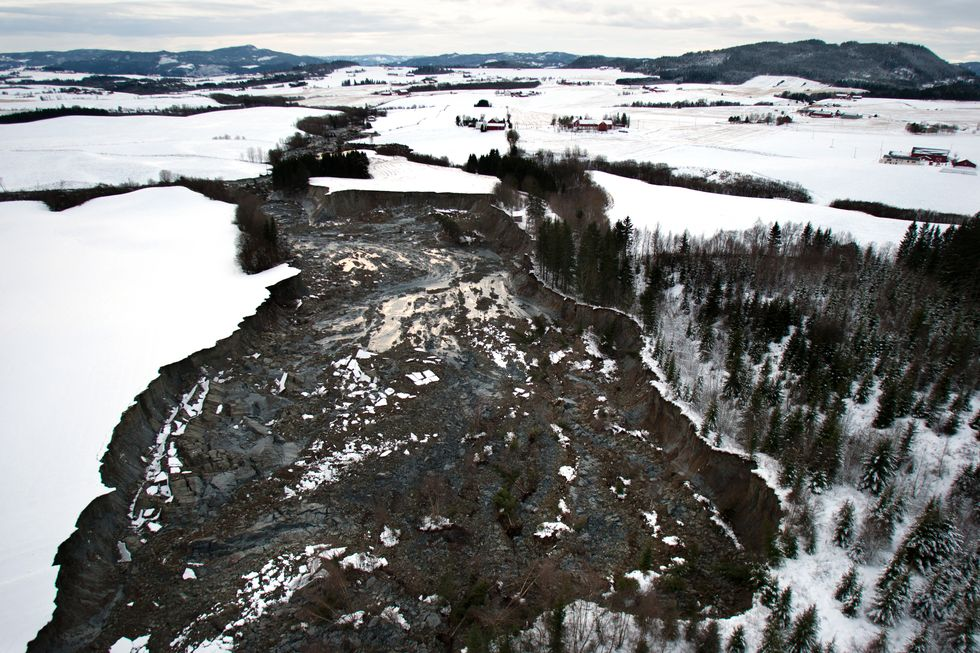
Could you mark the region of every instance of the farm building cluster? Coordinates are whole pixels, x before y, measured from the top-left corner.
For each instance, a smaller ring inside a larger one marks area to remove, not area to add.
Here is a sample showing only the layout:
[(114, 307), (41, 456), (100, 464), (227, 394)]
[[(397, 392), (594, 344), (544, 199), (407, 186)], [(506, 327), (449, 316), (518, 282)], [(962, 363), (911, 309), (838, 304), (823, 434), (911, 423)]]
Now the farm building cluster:
[(798, 112), (813, 118), (833, 118), (848, 119), (852, 120), (861, 119), (864, 115), (857, 113), (851, 113), (843, 112), (838, 109), (832, 111), (828, 108), (822, 107), (807, 107)]
[(565, 130), (579, 132), (595, 132), (604, 133), (616, 129), (624, 130), (628, 128), (630, 124), (629, 116), (625, 113), (609, 116), (605, 116), (600, 120), (585, 117), (565, 116), (557, 116), (553, 117), (551, 124), (561, 130)]
[(908, 154), (891, 151), (881, 157), (880, 162), (885, 164), (898, 165), (916, 165), (949, 166), (967, 171), (975, 171), (977, 164), (967, 159), (961, 159), (950, 155), (949, 149), (922, 147), (913, 147)]
[(512, 128), (509, 114), (506, 118), (487, 118), (484, 114), (477, 118), (460, 114), (456, 118), (456, 126), (474, 128), (481, 132), (494, 131), (503, 131)]

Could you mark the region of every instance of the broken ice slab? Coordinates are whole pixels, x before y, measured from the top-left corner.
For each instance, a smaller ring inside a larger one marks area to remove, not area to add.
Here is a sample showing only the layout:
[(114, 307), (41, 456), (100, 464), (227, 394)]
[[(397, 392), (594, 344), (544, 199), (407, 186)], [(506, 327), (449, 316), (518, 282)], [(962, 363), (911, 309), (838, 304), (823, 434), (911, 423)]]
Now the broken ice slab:
[(405, 375), (418, 386), (426, 385), (441, 380), (430, 370), (426, 370), (422, 372), (415, 372)]

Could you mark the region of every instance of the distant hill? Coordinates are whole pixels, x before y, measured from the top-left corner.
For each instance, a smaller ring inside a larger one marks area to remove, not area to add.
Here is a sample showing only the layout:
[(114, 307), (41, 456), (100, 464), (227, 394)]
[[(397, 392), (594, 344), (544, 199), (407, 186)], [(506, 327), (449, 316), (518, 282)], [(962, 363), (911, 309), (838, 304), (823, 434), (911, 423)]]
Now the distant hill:
[(324, 59), (317, 57), (299, 56), (245, 45), (208, 51), (171, 52), (167, 51), (141, 52), (88, 49), (83, 50), (7, 53), (0, 55), (0, 69), (24, 65), (52, 70), (105, 75), (135, 74), (142, 75), (159, 75), (171, 77), (192, 77), (222, 74), (262, 73), (285, 70), (310, 64), (325, 63)]
[(476, 68), (481, 67), (512, 68), (532, 68), (555, 67), (563, 66), (577, 59), (578, 55), (561, 52), (543, 52), (533, 53), (511, 52), (500, 52), (484, 54), (462, 54), (456, 53), (410, 58), (403, 60), (400, 65), (409, 66), (430, 66)]
[(612, 58), (601, 56), (580, 57), (568, 64), (569, 68), (610, 66), (646, 75), (657, 75), (664, 79), (697, 82), (741, 83), (757, 75), (770, 74), (803, 77), (826, 83), (860, 87), (875, 86), (919, 89), (930, 86), (974, 79), (961, 68), (945, 61), (923, 46), (905, 43), (867, 44), (852, 42), (829, 44), (818, 39), (791, 43), (765, 42), (712, 51), (693, 52), (674, 57), (642, 58)]
[(324, 60), (330, 61), (337, 60), (349, 60), (354, 62), (360, 66), (399, 66), (411, 57), (408, 56), (384, 54), (346, 55), (328, 56), (320, 57)]
[(980, 62), (964, 62), (959, 64), (958, 63), (959, 67), (963, 68), (975, 75), (980, 76)]
[[(970, 99), (980, 93), (979, 62), (952, 65), (922, 46), (902, 43), (884, 44), (843, 43), (838, 45), (815, 40), (792, 43), (765, 42), (713, 51), (693, 52), (675, 57), (641, 58), (616, 58), (597, 55), (579, 56), (564, 52), (502, 52), (479, 54), (454, 53), (417, 57), (380, 54), (341, 57), (350, 64), (450, 67), (491, 67), (536, 68), (549, 67), (590, 68), (610, 66), (641, 75), (688, 82), (740, 83), (760, 74), (799, 76), (831, 84), (857, 86), (881, 93), (927, 93), (931, 97)], [(195, 77), (223, 74), (270, 73), (303, 68), (307, 74), (324, 74), (343, 64), (328, 57), (301, 56), (248, 46), (239, 46), (208, 51), (144, 52), (106, 50), (84, 50), (28, 52), (0, 54), (0, 70), (26, 65), (56, 71), (78, 72), (93, 75), (159, 75), (169, 77)]]
[(576, 59), (578, 55), (561, 52), (465, 54), (454, 53), (421, 57), (413, 57), (381, 54), (358, 56), (328, 57), (299, 56), (255, 47), (248, 45), (205, 51), (172, 52), (168, 51), (144, 52), (90, 49), (4, 53), (0, 55), (0, 70), (23, 66), (38, 67), (53, 71), (76, 72), (97, 75), (159, 75), (169, 77), (196, 77), (223, 74), (265, 73), (289, 70), (301, 67), (313, 69), (318, 65), (340, 59), (359, 65), (381, 65), (455, 67), (502, 67), (525, 68), (560, 67)]

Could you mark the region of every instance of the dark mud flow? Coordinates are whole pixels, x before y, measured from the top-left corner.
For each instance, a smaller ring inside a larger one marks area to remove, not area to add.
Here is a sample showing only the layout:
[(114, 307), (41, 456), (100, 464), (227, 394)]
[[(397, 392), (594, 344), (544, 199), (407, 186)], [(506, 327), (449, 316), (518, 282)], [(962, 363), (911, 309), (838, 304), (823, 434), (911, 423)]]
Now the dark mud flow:
[[(483, 197), (340, 193), (299, 203), (285, 201), (269, 204), (303, 274), (278, 292), (234, 337), (164, 370), (117, 427), (102, 474), (117, 490), (91, 504), (60, 552), (58, 611), (33, 650), (106, 650), (121, 637), (150, 636), (150, 650), (194, 650), (201, 645), (246, 651), (349, 650), (447, 651), (514, 631), (559, 602), (585, 597), (611, 607), (656, 616), (684, 615), (710, 604), (719, 615), (749, 607), (747, 577), (780, 517), (776, 499), (740, 458), (710, 450), (679, 411), (657, 395), (639, 358), (639, 333), (631, 320), (616, 313), (574, 304), (541, 287), (526, 269), (527, 236)], [(443, 226), (458, 224), (468, 245), (448, 240)], [(639, 594), (636, 581), (656, 578), (652, 594)]]

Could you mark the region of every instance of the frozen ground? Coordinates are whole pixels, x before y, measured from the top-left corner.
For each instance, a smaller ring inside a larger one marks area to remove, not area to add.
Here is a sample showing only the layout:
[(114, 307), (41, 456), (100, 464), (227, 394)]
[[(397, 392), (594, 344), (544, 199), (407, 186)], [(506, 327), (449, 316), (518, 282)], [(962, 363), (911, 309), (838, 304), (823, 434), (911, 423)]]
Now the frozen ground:
[(6, 190), (29, 190), (37, 188), (82, 187), (100, 184), (142, 183), (158, 180), (163, 170), (179, 175), (224, 179), (248, 178), (266, 173), (269, 167), (263, 163), (267, 150), (294, 132), (296, 120), (309, 115), (323, 115), (325, 111), (303, 108), (255, 108), (211, 113), (183, 117), (143, 116), (102, 117), (66, 117), (22, 124), (0, 125), (0, 184)]
[[(645, 88), (616, 85), (616, 78), (636, 76), (616, 70), (462, 70), (436, 77), (437, 82), (467, 83), (507, 79), (541, 81), (539, 88), (522, 90), (520, 98), (493, 90), (407, 93), (410, 86), (426, 84), (424, 75), (410, 76), (408, 68), (359, 67), (339, 70), (300, 88), (272, 85), (247, 88), (248, 95), (285, 95), (308, 106), (378, 106), (389, 113), (372, 123), (377, 134), (364, 139), (376, 143), (402, 143), (424, 153), (447, 157), (461, 165), (470, 154), (508, 148), (504, 134), (456, 127), (456, 116), (510, 117), (521, 136), (520, 146), (529, 152), (578, 150), (593, 156), (665, 163), (691, 171), (728, 170), (799, 183), (821, 204), (844, 198), (882, 202), (896, 206), (973, 214), (980, 209), (980, 176), (944, 174), (929, 166), (887, 166), (877, 161), (890, 150), (905, 152), (916, 146), (948, 148), (961, 157), (980, 161), (980, 102), (913, 101), (884, 99), (832, 99), (821, 102), (832, 110), (861, 115), (859, 120), (812, 118), (796, 113), (802, 105), (777, 97), (782, 91), (805, 92), (834, 90), (822, 84), (794, 77), (760, 76), (739, 85), (659, 84)], [(295, 119), (311, 112), (307, 109), (256, 109), (182, 119), (134, 119), (129, 124), (78, 118), (48, 121), (42, 126), (0, 126), (0, 181), (8, 190), (63, 184), (70, 186), (157, 178), (161, 170), (229, 178), (263, 173), (264, 166), (247, 162), (249, 147), (261, 153), (291, 131)], [(0, 87), (0, 113), (8, 105), (21, 109), (76, 103), (128, 107), (211, 103), (201, 92), (172, 96), (81, 95), (51, 100), (55, 87)], [(575, 133), (554, 128), (552, 119), (564, 115), (598, 118), (624, 112), (630, 116), (630, 128), (603, 133)], [(794, 122), (783, 126), (729, 124), (729, 116), (788, 114)], [(957, 125), (960, 131), (945, 135), (911, 135), (904, 126), (913, 121)], [(630, 107), (632, 103), (698, 102), (736, 102), (741, 106), (671, 109)], [(43, 79), (45, 74), (25, 70), (22, 75)], [(491, 108), (474, 107), (481, 98), (490, 101)], [(233, 141), (210, 141), (227, 133)], [(205, 81), (228, 82), (228, 77)]]
[[(799, 183), (811, 191), (816, 202), (825, 204), (844, 198), (884, 202), (892, 205), (972, 214), (980, 209), (980, 177), (944, 174), (929, 166), (889, 166), (878, 163), (880, 156), (891, 150), (906, 152), (914, 146), (940, 147), (976, 162), (980, 157), (980, 102), (913, 101), (880, 99), (825, 101), (832, 109), (864, 116), (857, 120), (812, 118), (795, 113), (800, 106), (774, 96), (783, 90), (827, 90), (822, 85), (793, 78), (761, 77), (737, 86), (683, 84), (658, 86), (662, 93), (615, 86), (619, 71), (547, 71), (513, 71), (514, 75), (543, 76), (537, 95), (514, 97), (487, 90), (417, 94), (393, 99), (373, 96), (389, 114), (373, 123), (378, 135), (371, 139), (374, 143), (397, 142), (463, 164), (470, 153), (484, 154), (493, 148), (506, 150), (505, 134), (455, 127), (456, 115), (499, 117), (510, 116), (521, 137), (519, 145), (527, 151), (547, 150), (560, 153), (577, 148), (593, 156), (664, 163), (683, 168), (734, 171)], [(569, 115), (599, 118), (624, 111), (631, 117), (629, 130), (603, 133), (579, 133), (558, 130), (550, 123), (555, 116)], [(681, 109), (631, 108), (633, 102), (699, 101), (738, 101), (745, 106)], [(791, 115), (793, 123), (782, 126), (729, 124), (728, 117), (770, 113)], [(913, 121), (959, 125), (958, 133), (945, 135), (911, 135), (904, 126)], [(480, 98), (491, 102), (491, 108), (473, 107)], [(308, 91), (315, 99), (324, 100), (323, 89)], [(559, 84), (562, 79), (591, 85)], [(771, 102), (774, 106), (755, 106), (759, 102)]]
[(159, 110), (174, 107), (216, 107), (220, 104), (210, 97), (184, 94), (150, 95), (140, 95), (118, 92), (103, 91), (99, 89), (86, 89), (86, 93), (68, 93), (64, 86), (31, 85), (23, 85), (0, 83), (0, 115), (8, 113), (65, 107), (80, 107), (100, 109), (111, 111)]
[(607, 192), (613, 202), (607, 211), (611, 221), (624, 219), (630, 217), (635, 227), (652, 231), (658, 228), (663, 232), (680, 233), (687, 231), (692, 235), (710, 237), (719, 231), (739, 231), (750, 229), (758, 222), (767, 225), (772, 222), (805, 224), (809, 222), (816, 228), (831, 229), (838, 234), (850, 233), (861, 245), (898, 246), (910, 223), (903, 220), (880, 218), (860, 212), (774, 199), (748, 198), (715, 194), (676, 187), (658, 186), (602, 172), (591, 172), (593, 180)]
[(310, 179), (312, 185), (327, 187), (332, 192), (346, 190), (367, 190), (405, 192), (437, 192), (478, 194), (491, 193), (499, 180), (491, 176), (469, 174), (459, 169), (428, 165), (411, 162), (402, 157), (394, 157), (379, 155), (367, 150), (370, 161), (370, 169), (371, 179), (359, 179), (324, 177)]
[(232, 223), (233, 206), (209, 200), (183, 188), (149, 189), (94, 201), (60, 213), (49, 212), (43, 204), (30, 202), (0, 203), (0, 290), (5, 316), (0, 325), (0, 383), (4, 420), (0, 436), (5, 454), (0, 458), (0, 520), (5, 539), (0, 555), (0, 650), (19, 651), (51, 617), (57, 569), (51, 564), (58, 545), (70, 535), (80, 511), (95, 497), (108, 491), (99, 480), (100, 457), (121, 414), (157, 375), (159, 367), (178, 360), (225, 337), (269, 295), (266, 287), (296, 272), (285, 266), (254, 276), (243, 275), (235, 261), (237, 229)]

